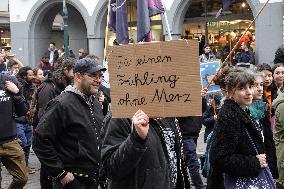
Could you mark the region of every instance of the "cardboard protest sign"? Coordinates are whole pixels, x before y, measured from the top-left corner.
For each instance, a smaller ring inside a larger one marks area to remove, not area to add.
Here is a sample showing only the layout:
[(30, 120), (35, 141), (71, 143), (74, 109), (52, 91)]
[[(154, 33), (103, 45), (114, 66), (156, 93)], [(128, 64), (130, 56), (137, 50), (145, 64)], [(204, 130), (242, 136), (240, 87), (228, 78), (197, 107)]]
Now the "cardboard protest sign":
[(200, 80), (200, 68), (198, 56), (198, 42), (194, 40), (187, 41), (179, 40), (173, 41), (127, 45), (109, 47), (107, 60), (110, 74), (110, 83), (112, 103), (112, 111), (113, 117), (120, 118), (129, 118), (133, 116), (135, 112), (139, 109), (143, 110), (149, 117), (176, 117), (201, 115), (201, 97), (200, 93), (201, 89)]
[[(208, 87), (208, 92), (208, 93), (219, 92), (221, 91), (220, 86), (215, 84), (214, 82), (211, 82), (214, 77), (215, 77), (215, 75), (220, 68), (221, 64), (220, 60), (217, 60), (215, 61), (203, 63), (200, 63), (200, 72), (201, 82), (202, 88), (207, 87)], [(208, 86), (207, 86), (210, 82), (212, 83)]]

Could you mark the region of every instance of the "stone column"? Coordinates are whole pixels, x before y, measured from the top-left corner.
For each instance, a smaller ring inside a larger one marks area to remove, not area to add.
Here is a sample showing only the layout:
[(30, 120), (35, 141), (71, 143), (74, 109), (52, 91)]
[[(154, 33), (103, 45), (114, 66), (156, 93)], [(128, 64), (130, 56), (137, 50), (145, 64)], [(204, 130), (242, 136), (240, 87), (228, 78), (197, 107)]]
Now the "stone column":
[(89, 48), (89, 53), (92, 54), (93, 54), (99, 57), (100, 59), (100, 61), (98, 61), (102, 64), (103, 63), (104, 55), (104, 48), (105, 38), (99, 37), (89, 36), (88, 38), (89, 42), (88, 40)]
[[(272, 3), (269, 3), (264, 9), (256, 21), (256, 25), (255, 29), (256, 33), (256, 60), (258, 64), (267, 63), (271, 63), (274, 59), (275, 52), (278, 47), (283, 44), (283, 30), (282, 26), (283, 18), (283, 13), (282, 2), (276, 2)], [(260, 10), (263, 5), (264, 4), (259, 4), (256, 10)]]
[(29, 55), (29, 51), (30, 49), (28, 41), (29, 39), (28, 34), (28, 30), (25, 28), (24, 30), (23, 27), (25, 27), (25, 22), (12, 22), (10, 23), (11, 33), (11, 48), (13, 52), (14, 53), (15, 53), (17, 58), (26, 66), (35, 66), (35, 64), (34, 59), (32, 63), (30, 56)]

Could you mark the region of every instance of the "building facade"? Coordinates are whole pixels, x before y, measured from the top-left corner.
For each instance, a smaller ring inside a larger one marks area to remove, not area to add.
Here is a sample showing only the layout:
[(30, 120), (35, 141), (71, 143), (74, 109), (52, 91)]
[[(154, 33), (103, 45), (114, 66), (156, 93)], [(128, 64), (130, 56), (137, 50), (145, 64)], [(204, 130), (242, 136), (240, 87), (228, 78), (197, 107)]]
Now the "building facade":
[(0, 38), (1, 46), (7, 48), (5, 49), (10, 49), (11, 47), (11, 42), (10, 25), (9, 9), (9, 5), (8, 0), (2, 0), (0, 3)]
[[(62, 0), (9, 0), (11, 38), (11, 45), (14, 52), (25, 64), (33, 66), (37, 64), (44, 53), (47, 49), (49, 42), (56, 38), (54, 28), (54, 20), (62, 10)], [(107, 17), (107, 12), (108, 0), (68, 0), (68, 6), (69, 18), (68, 22), (69, 28), (69, 39), (70, 47), (76, 55), (80, 48), (87, 49), (90, 53), (95, 54), (102, 60), (104, 55), (105, 36)], [(269, 62), (273, 61), (274, 53), (277, 48), (283, 44), (283, 8), (281, 0), (270, 0), (268, 4), (260, 15), (255, 24), (253, 33), (255, 38), (255, 52), (258, 63)], [(190, 15), (190, 6), (194, 4), (195, 0), (166, 0), (165, 3), (166, 11), (173, 38), (176, 39), (182, 38), (187, 34), (191, 35), (188, 31), (193, 29), (189, 29), (194, 27), (191, 22), (187, 15)], [(152, 27), (155, 31), (156, 40), (168, 40), (168, 33), (165, 26), (166, 21), (163, 16), (156, 19)], [(247, 0), (246, 2), (249, 7), (252, 16), (245, 19), (252, 20), (264, 4), (266, 0)], [(214, 22), (219, 23), (218, 19), (214, 20), (212, 15), (211, 19), (206, 21), (207, 26)], [(131, 23), (130, 30), (135, 31), (135, 19)], [(130, 20), (134, 15), (129, 15)], [(107, 42), (111, 37), (109, 34)], [(61, 41), (57, 46), (60, 47)], [(216, 32), (214, 29), (212, 33)]]

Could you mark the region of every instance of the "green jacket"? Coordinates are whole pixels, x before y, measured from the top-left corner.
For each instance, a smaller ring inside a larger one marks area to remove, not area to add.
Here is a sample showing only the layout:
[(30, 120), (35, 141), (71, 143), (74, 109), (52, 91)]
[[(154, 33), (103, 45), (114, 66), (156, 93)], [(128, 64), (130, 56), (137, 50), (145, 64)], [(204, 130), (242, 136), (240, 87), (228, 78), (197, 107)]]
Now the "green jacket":
[(275, 142), (277, 159), (277, 163), (279, 174), (279, 181), (284, 181), (284, 102), (284, 93), (278, 91), (278, 95), (276, 99), (273, 102), (273, 107), (275, 110), (276, 121), (275, 122), (275, 129), (274, 138)]

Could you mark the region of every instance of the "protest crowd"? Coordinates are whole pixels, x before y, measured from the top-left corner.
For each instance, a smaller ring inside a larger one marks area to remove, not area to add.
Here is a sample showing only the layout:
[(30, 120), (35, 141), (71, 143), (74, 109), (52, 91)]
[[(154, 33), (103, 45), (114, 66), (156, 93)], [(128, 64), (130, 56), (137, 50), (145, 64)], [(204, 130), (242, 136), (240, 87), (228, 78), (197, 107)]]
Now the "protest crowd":
[[(79, 53), (78, 60), (72, 55), (66, 58), (59, 55), (54, 43), (50, 42), (48, 51), (35, 68), (23, 65), (11, 52), (1, 52), (1, 114), (3, 118), (1, 124), (1, 163), (13, 177), (10, 189), (25, 187), (29, 174), (33, 174), (36, 170), (29, 166), (29, 157), (31, 146), (41, 163), (40, 178), (41, 188), (137, 188), (188, 188), (192, 186), (196, 188), (226, 188), (233, 178), (240, 177), (239, 184), (257, 177), (265, 170), (269, 173), (269, 179), (260, 184), (270, 185), (269, 180), (277, 183), (278, 188), (283, 187), (284, 176), (283, 167), (283, 124), (284, 90), (283, 86), (284, 78), (284, 48), (280, 47), (276, 52), (272, 68), (268, 63), (254, 64), (240, 62), (233, 66), (223, 66), (213, 79), (213, 83), (220, 86), (221, 90), (217, 93), (210, 93), (210, 86), (205, 86), (201, 92), (202, 116), (150, 118), (141, 110), (134, 111), (132, 119), (112, 118), (111, 107), (110, 89), (102, 85), (103, 75), (106, 69), (99, 64), (97, 56)], [(206, 152), (199, 159), (196, 152), (197, 142), (202, 125), (205, 126), (204, 141), (207, 145)], [(203, 54), (199, 56), (204, 62), (209, 64), (217, 58), (207, 50), (211, 46), (205, 45)], [(208, 180), (204, 183), (202, 177)]]
[[(71, 49), (66, 56), (63, 48), (57, 48), (55, 42), (50, 42), (48, 48), (35, 67), (26, 66), (26, 62), (21, 62), (12, 51), (1, 50), (0, 56), (0, 173), (4, 165), (13, 178), (8, 189), (24, 189), (30, 174), (35, 174), (35, 169), (29, 165), (31, 148), (41, 163), (39, 182), (42, 189), (187, 189), (191, 188), (204, 189), (262, 188), (271, 189), (284, 187), (284, 47), (279, 47), (275, 53), (275, 59), (270, 63), (255, 60), (253, 51), (248, 42), (242, 42), (232, 62), (219, 65), (220, 69), (211, 78), (208, 74), (205, 79), (208, 85), (201, 86), (199, 106), (203, 108), (200, 116), (162, 117), (147, 116), (146, 110), (138, 109), (128, 118), (113, 117), (112, 112), (111, 89), (103, 85), (104, 75), (108, 70), (98, 62), (102, 57), (90, 54), (84, 49), (80, 49), (76, 55)], [(209, 65), (218, 59), (211, 50), (210, 45), (205, 45), (198, 61)], [(205, 127), (204, 140), (206, 151), (200, 158), (197, 154), (197, 142), (202, 127)], [(114, 43), (117, 47), (125, 40), (118, 37)], [(146, 42), (151, 36), (137, 36)], [(212, 92), (210, 86), (217, 85), (219, 90)], [(111, 28), (117, 27), (117, 22)], [(0, 189), (2, 180), (0, 175)]]

